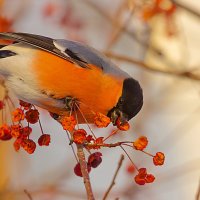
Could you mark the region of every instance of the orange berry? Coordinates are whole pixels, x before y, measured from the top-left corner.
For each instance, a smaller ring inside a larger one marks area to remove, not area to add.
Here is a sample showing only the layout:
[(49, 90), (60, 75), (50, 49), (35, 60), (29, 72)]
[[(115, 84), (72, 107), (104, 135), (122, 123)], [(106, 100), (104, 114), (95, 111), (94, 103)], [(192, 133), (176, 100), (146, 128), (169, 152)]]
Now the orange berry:
[(134, 143), (133, 141), (133, 146), (136, 150), (140, 150), (141, 151), (145, 149), (148, 144), (148, 140), (147, 137), (143, 136), (139, 137)]
[(26, 138), (31, 134), (32, 130), (32, 128), (28, 126), (21, 128), (20, 132), (21, 130), (21, 137), (25, 139)]
[(165, 160), (165, 155), (161, 152), (157, 152), (155, 156), (153, 157), (153, 161), (154, 165), (159, 166), (159, 165), (163, 165)]
[(23, 139), (21, 143), (21, 145), (26, 152), (27, 150), (27, 153), (32, 154), (33, 154), (36, 148), (36, 144), (33, 140), (29, 139)]
[(107, 127), (110, 123), (111, 122), (109, 117), (108, 117), (105, 115), (101, 113), (97, 112), (95, 115), (94, 120), (95, 125), (99, 128)]
[(79, 129), (75, 131), (74, 131), (73, 135), (73, 139), (76, 144), (82, 144), (86, 141), (86, 137), (87, 133), (84, 129)]
[(146, 182), (145, 179), (138, 175), (137, 174), (134, 178), (136, 183), (140, 185), (145, 185)]
[(5, 124), (1, 126), (0, 129), (0, 140), (5, 140), (3, 141), (10, 140), (12, 137), (11, 132), (11, 128), (6, 124)]
[(126, 122), (122, 123), (120, 120), (120, 118), (118, 118), (116, 122), (117, 128), (122, 131), (126, 131), (130, 129), (130, 126), (128, 122)]
[(11, 133), (12, 137), (17, 138), (21, 135), (20, 128), (21, 130), (21, 125), (17, 124), (18, 125), (12, 125), (11, 128)]
[(19, 108), (16, 109), (16, 110), (12, 112), (12, 118), (13, 122), (21, 122), (19, 121), (24, 120), (24, 116), (25, 118), (23, 110)]
[(97, 139), (96, 137), (95, 143), (98, 144), (103, 144), (103, 141), (104, 137), (98, 137)]
[[(103, 142), (104, 137), (100, 137), (96, 138), (96, 140), (94, 142), (94, 147), (93, 145), (92, 149), (99, 149), (102, 147), (98, 146), (104, 143)], [(96, 145), (96, 146), (95, 147), (95, 145)]]
[(131, 174), (135, 172), (136, 169), (135, 168), (133, 164), (129, 164), (126, 169), (127, 172)]
[(74, 117), (75, 116), (65, 116), (60, 119), (60, 123), (62, 124), (64, 130), (73, 131), (75, 128), (75, 126), (77, 123)]
[(147, 172), (146, 168), (141, 168), (138, 170), (138, 174), (134, 177), (136, 183), (140, 185), (145, 185), (145, 183), (152, 183), (155, 179), (155, 177), (151, 174), (147, 174)]
[(18, 138), (18, 140), (17, 138), (13, 144), (15, 151), (17, 151), (18, 152), (21, 146), (21, 144), (22, 140)]
[(155, 178), (152, 174), (147, 174), (145, 179), (146, 183), (150, 183), (154, 182)]

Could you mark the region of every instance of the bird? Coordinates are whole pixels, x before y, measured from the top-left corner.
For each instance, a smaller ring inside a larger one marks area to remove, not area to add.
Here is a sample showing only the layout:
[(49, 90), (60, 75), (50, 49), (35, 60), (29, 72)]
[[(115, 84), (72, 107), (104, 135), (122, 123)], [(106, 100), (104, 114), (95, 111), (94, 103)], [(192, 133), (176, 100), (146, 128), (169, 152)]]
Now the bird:
[[(47, 110), (55, 116), (61, 116), (68, 115), (75, 112), (77, 113), (79, 123), (92, 123), (95, 111), (101, 113), (109, 117), (114, 126), (117, 120), (126, 122), (133, 118), (141, 109), (143, 105), (143, 91), (138, 81), (122, 70), (103, 54), (88, 45), (73, 41), (62, 39), (55, 39), (44, 36), (27, 33), (9, 32), (4, 32), (0, 34), (0, 39), (14, 41), (8, 45), (0, 45), (0, 74), (3, 78), (6, 88), (15, 94), (18, 99), (25, 101)], [(78, 109), (72, 108), (72, 104), (77, 105)]]

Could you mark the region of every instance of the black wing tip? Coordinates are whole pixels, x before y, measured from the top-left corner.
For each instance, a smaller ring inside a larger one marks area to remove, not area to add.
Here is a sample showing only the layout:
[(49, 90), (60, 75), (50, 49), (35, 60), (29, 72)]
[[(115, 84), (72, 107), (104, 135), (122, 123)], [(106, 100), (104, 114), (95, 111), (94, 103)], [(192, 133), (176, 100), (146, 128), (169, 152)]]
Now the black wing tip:
[(13, 56), (18, 55), (14, 52), (9, 50), (0, 50), (0, 59)]

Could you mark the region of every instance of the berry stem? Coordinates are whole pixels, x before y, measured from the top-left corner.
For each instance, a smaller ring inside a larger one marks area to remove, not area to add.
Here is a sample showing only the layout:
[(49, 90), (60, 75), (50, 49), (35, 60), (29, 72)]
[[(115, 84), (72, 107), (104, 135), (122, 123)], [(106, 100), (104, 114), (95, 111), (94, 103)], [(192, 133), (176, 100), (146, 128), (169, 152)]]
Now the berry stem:
[(81, 110), (79, 106), (79, 104), (78, 106), (75, 102), (75, 104), (79, 111), (86, 123), (94, 138), (96, 139), (96, 137), (94, 133), (87, 120)]
[(154, 157), (153, 155), (143, 150), (141, 150), (142, 152), (149, 156)]
[(77, 162), (78, 164), (78, 159), (75, 152), (73, 145), (72, 143), (71, 145), (71, 141), (70, 134), (68, 131), (66, 131), (68, 139), (69, 139), (71, 148)]
[(106, 137), (103, 141), (105, 141), (114, 135), (119, 131), (119, 129), (115, 129), (117, 130), (112, 131), (112, 133)]
[(38, 120), (41, 131), (42, 135), (44, 134), (44, 133), (40, 119)]
[(120, 147), (125, 153), (130, 161), (133, 165), (137, 171), (139, 171), (137, 167), (134, 162), (133, 162), (131, 158), (124, 148), (123, 149), (122, 144)]

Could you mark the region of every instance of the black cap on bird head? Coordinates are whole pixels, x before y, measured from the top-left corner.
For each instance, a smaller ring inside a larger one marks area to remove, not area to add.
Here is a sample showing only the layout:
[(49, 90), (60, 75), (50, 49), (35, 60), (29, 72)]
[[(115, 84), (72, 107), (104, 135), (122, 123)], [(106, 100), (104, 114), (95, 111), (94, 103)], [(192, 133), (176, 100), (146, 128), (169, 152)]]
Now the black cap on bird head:
[(113, 124), (116, 125), (116, 122), (119, 118), (120, 122), (120, 123), (124, 123), (128, 121), (132, 118), (141, 110), (143, 103), (143, 93), (141, 88), (138, 82), (132, 78), (128, 78), (124, 80), (123, 85), (122, 95), (119, 99), (116, 106), (109, 111), (107, 115), (110, 117)]

